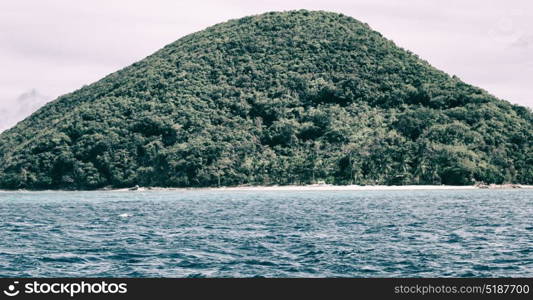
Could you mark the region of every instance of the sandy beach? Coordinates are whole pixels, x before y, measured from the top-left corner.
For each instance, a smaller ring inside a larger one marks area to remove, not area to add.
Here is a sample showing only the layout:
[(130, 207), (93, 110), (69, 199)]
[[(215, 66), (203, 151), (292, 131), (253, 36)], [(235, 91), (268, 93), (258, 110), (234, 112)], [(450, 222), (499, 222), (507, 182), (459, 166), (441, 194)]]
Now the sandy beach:
[[(471, 185), (463, 186), (441, 185), (403, 185), (399, 186), (371, 185), (340, 185), (318, 184), (312, 184), (310, 185), (285, 185), (281, 186), (277, 185), (269, 186), (244, 186), (222, 187), (201, 187), (179, 188), (155, 187), (138, 187), (114, 189), (112, 188), (106, 188), (95, 190), (98, 191), (121, 192), (138, 192), (161, 191), (193, 191), (197, 190), (212, 191), (303, 191), (378, 191), (401, 190), (476, 190), (480, 189), (499, 190), (508, 190), (533, 189), (533, 185), (509, 184), (498, 185), (494, 184), (486, 185)], [(20, 190), (0, 190), (0, 192), (38, 192), (42, 191), (53, 192), (72, 192), (77, 190), (29, 190), (22, 189)], [(87, 191), (85, 190), (79, 190), (77, 191)]]
[(363, 186), (359, 185), (340, 185), (318, 184), (306, 185), (264, 186), (246, 186), (224, 187), (192, 188), (173, 188), (143, 187), (124, 189), (114, 189), (114, 191), (161, 191), (200, 190), (225, 191), (376, 191), (399, 190), (466, 190), (489, 189), (533, 189), (533, 185), (504, 184), (502, 185), (474, 185), (462, 186), (440, 185), (409, 185), (395, 186), (373, 185), (367, 185)]

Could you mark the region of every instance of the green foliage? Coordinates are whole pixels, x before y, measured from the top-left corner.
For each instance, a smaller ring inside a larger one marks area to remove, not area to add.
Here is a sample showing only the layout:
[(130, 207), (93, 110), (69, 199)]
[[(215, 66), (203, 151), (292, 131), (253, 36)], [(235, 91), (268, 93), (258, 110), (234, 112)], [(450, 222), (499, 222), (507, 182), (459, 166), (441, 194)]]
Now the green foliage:
[(176, 41), (143, 60), (52, 102), (0, 136), (0, 188), (17, 189), (91, 189), (104, 187), (153, 186), (224, 186), (246, 184), (302, 184), (322, 181), (339, 184), (470, 184), (474, 181), (533, 183), (533, 118), (530, 109), (509, 104), (436, 69), (409, 52), (399, 48), (366, 25), (346, 16), (324, 12), (292, 11), (254, 16), (219, 24)]

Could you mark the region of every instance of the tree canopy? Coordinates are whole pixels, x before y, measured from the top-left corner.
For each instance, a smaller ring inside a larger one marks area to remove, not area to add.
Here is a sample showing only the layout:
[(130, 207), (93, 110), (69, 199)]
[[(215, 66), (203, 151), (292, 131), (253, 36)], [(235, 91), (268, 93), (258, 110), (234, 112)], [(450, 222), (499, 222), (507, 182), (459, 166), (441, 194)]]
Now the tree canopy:
[(365, 24), (341, 14), (300, 10), (270, 13), (229, 21), (184, 37), (140, 61), (76, 91), (58, 98), (0, 136), (0, 189), (92, 189), (106, 187), (152, 186), (173, 187), (226, 186), (245, 184), (302, 184), (323, 181), (336, 184), (471, 184), (476, 181), (491, 183), (533, 183), (533, 115), (530, 109), (501, 100), (482, 90), (434, 68), (414, 54), (398, 47)]

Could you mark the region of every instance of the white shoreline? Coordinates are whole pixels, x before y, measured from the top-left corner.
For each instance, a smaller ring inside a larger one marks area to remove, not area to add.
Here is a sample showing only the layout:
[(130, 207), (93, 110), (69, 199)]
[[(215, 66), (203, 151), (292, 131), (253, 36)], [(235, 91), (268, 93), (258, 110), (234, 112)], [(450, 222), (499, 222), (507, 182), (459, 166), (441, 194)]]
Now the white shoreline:
[(533, 189), (533, 185), (503, 184), (505, 185), (487, 185), (482, 187), (474, 185), (463, 186), (441, 185), (402, 185), (398, 186), (372, 185), (367, 185), (363, 186), (359, 185), (339, 185), (316, 184), (312, 185), (284, 185), (280, 186), (276, 185), (272, 186), (245, 186), (223, 187), (185, 188), (180, 188), (140, 187), (136, 190), (130, 188), (120, 189), (114, 189), (109, 191), (192, 191), (198, 190), (219, 191), (377, 191), (400, 190), (472, 190), (487, 189), (494, 190), (511, 189), (515, 190), (526, 189)]
[[(91, 191), (118, 192), (139, 192), (162, 191), (174, 191), (178, 192), (183, 191), (380, 191), (403, 190), (481, 190), (485, 189), (492, 190), (514, 190), (533, 189), (533, 185), (510, 184), (496, 185), (495, 184), (479, 186), (475, 185), (460, 186), (444, 185), (401, 185), (397, 186), (375, 185), (339, 185), (316, 184), (312, 185), (302, 185), (246, 186), (220, 187), (201, 187), (179, 188), (149, 187), (128, 188), (114, 189), (100, 189)], [(88, 190), (0, 190), (0, 192), (67, 192), (86, 191)]]

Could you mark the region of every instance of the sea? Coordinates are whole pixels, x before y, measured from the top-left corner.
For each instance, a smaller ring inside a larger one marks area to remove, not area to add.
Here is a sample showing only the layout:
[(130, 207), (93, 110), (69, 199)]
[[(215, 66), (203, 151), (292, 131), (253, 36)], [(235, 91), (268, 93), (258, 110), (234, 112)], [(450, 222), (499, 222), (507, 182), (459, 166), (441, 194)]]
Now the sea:
[(533, 277), (533, 190), (520, 189), (498, 190), (483, 189), (475, 190), (302, 191), (197, 190), (125, 191), (86, 191), (0, 192), (0, 277), (300, 277)]

